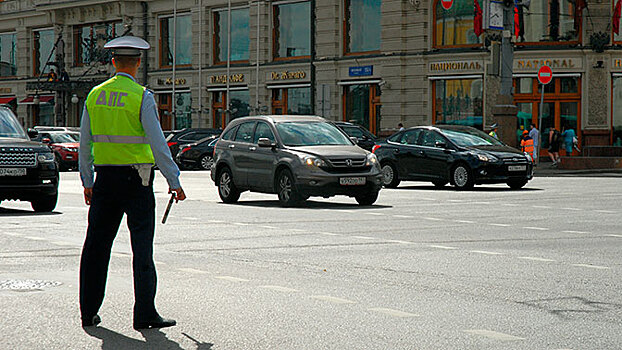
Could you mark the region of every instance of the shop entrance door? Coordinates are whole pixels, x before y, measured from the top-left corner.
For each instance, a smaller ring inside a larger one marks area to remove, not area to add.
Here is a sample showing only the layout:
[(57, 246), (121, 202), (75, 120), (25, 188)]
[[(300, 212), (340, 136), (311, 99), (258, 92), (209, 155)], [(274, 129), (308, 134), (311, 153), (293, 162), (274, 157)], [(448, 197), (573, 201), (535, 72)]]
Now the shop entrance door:
[(160, 119), (161, 126), (162, 130), (172, 130), (173, 126), (172, 119), (173, 121), (172, 114), (172, 94), (168, 93), (164, 93), (162, 94), (158, 94), (158, 112)]
[(380, 97), (381, 93), (380, 88), (377, 84), (361, 84), (359, 85), (348, 85), (344, 87), (343, 101), (344, 111), (343, 113), (345, 121), (354, 123), (363, 126), (374, 134), (377, 134), (381, 116), (381, 102)]

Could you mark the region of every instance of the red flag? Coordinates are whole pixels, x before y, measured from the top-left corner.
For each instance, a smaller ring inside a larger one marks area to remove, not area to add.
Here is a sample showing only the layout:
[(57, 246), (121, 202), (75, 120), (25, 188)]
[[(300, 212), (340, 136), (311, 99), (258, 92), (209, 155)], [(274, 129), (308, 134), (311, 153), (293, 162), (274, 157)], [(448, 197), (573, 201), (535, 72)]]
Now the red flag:
[(516, 38), (519, 38), (520, 30), (520, 19), (519, 14), (518, 7), (515, 3), (514, 10), (514, 30)]
[(483, 32), (483, 17), (482, 10), (478, 2), (478, 0), (474, 0), (474, 31), (475, 35), (479, 37)]
[(619, 34), (620, 26), (620, 22), (622, 7), (622, 0), (618, 0), (615, 7), (613, 17), (612, 23), (613, 31), (615, 34)]

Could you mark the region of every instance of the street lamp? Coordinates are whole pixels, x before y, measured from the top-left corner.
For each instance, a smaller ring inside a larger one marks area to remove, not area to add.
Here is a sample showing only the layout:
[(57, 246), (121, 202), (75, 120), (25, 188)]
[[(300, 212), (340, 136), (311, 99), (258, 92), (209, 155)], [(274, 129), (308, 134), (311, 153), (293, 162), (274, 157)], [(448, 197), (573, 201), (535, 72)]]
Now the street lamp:
[(76, 104), (79, 102), (79, 98), (78, 98), (77, 94), (74, 93), (71, 98), (71, 103)]

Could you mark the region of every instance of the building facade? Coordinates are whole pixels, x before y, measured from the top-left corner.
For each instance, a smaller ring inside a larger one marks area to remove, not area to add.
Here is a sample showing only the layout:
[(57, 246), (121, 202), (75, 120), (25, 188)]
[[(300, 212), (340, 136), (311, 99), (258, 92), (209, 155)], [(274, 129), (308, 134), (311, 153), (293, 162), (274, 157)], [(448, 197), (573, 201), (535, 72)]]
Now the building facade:
[[(91, 87), (111, 75), (110, 54), (100, 48), (108, 39), (127, 34), (144, 37), (153, 47), (144, 57), (138, 81), (155, 91), (164, 130), (188, 127), (224, 127), (229, 119), (252, 114), (317, 114), (330, 119), (356, 122), (383, 136), (394, 132), (400, 122), (407, 126), (441, 123), (465, 124), (485, 130), (492, 122), (492, 109), (497, 102), (500, 80), (491, 56), (491, 43), (499, 40), (499, 32), (474, 33), (474, 0), (455, 0), (448, 11), (441, 6), (441, 0), (340, 0), (232, 1), (231, 14), (226, 0), (162, 0), (140, 1), (118, 0), (7, 0), (0, 2), (0, 103), (13, 107), (23, 125), (78, 125), (84, 100)], [(583, 145), (618, 145), (622, 144), (622, 37), (611, 32), (613, 1), (588, 2), (589, 8), (576, 10), (571, 0), (532, 0), (529, 7), (517, 6), (514, 42), (514, 103), (518, 106), (517, 129), (532, 122), (539, 123), (540, 95), (535, 73), (542, 64), (553, 67), (554, 81), (546, 86), (541, 130), (567, 125), (577, 131)]]

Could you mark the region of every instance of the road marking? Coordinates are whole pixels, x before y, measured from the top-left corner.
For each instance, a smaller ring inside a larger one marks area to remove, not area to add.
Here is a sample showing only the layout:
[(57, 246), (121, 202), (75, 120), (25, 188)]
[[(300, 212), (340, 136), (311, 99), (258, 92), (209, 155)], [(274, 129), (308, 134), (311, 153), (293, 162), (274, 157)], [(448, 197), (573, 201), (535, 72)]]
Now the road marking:
[(224, 280), (234, 282), (245, 282), (249, 281), (248, 279), (244, 279), (230, 276), (216, 276), (215, 278)]
[(342, 235), (334, 233), (326, 232), (318, 232), (318, 234), (330, 236), (340, 236)]
[[(159, 265), (167, 265), (167, 263), (160, 261), (154, 261), (154, 264)], [(126, 256), (128, 256), (127, 254)]]
[(534, 207), (532, 208), (546, 209), (550, 209), (553, 207), (547, 206), (535, 205), (531, 207)]
[(456, 250), (459, 248), (454, 247), (439, 245), (428, 245), (428, 247), (436, 248), (440, 249), (451, 250)]
[(298, 292), (298, 290), (290, 288), (280, 286), (272, 285), (265, 285), (259, 287), (262, 288), (276, 291), (283, 292), (287, 292), (291, 293), (294, 292)]
[(266, 225), (262, 225), (259, 227), (270, 229), (278, 229), (278, 227)]
[(127, 254), (115, 252), (113, 252), (112, 251), (111, 256), (120, 257), (128, 257), (131, 255)]
[(178, 268), (179, 271), (195, 274), (208, 274), (209, 272), (197, 269), (191, 268)]
[(465, 202), (465, 200), (464, 200), (451, 199), (447, 201), (452, 202), (458, 203)]
[(421, 200), (432, 201), (436, 201), (436, 199), (434, 198), (425, 197), (421, 197), (417, 199)]
[(405, 241), (399, 240), (388, 240), (387, 242), (403, 244), (414, 244), (414, 242)]
[(244, 226), (248, 226), (251, 224), (245, 223), (241, 223), (236, 222), (232, 223), (233, 225)]
[(471, 204), (477, 204), (486, 205), (490, 205), (491, 203), (492, 202), (481, 201), (477, 201), (475, 202), (471, 202)]
[(11, 236), (22, 236), (22, 234), (21, 233), (7, 232), (2, 232), (5, 234)]
[(463, 332), (475, 335), (478, 335), (493, 339), (505, 341), (510, 341), (525, 340), (525, 338), (515, 336), (508, 334), (482, 329), (474, 329), (472, 330), (463, 330)]
[(352, 213), (356, 212), (352, 210), (339, 209), (334, 211), (340, 212), (348, 213)]
[(538, 227), (522, 227), (525, 229), (534, 230), (545, 231), (549, 230), (548, 228)]
[(305, 232), (308, 230), (302, 229), (292, 229), (292, 231), (301, 232)]
[(208, 222), (213, 223), (223, 223), (226, 221), (216, 220), (207, 220)]
[(474, 221), (464, 220), (454, 220), (459, 223), (475, 224), (475, 222)]
[(515, 207), (519, 206), (518, 204), (506, 203), (501, 204), (504, 206)]
[(468, 251), (472, 253), (473, 253), (489, 255), (502, 255), (503, 253), (487, 251), (475, 250)]
[(24, 236), (24, 238), (32, 240), (41, 241), (45, 240), (45, 238), (32, 236)]
[(368, 240), (372, 240), (376, 239), (375, 237), (363, 236), (351, 236), (352, 238), (363, 239)]
[(518, 259), (530, 260), (534, 261), (549, 262), (553, 262), (556, 260), (542, 258), (534, 257), (518, 257)]
[(586, 264), (571, 264), (571, 266), (580, 267), (592, 268), (597, 269), (610, 269), (609, 267), (603, 266), (594, 265)]
[(622, 235), (610, 234), (605, 236), (613, 237), (622, 238)]
[(616, 211), (606, 210), (594, 210), (595, 212), (602, 213), (614, 214), (618, 213)]
[(508, 224), (492, 223), (487, 224), (491, 226), (504, 227), (509, 227), (513, 225)]
[(197, 221), (198, 219), (199, 218), (191, 217), (182, 217), (182, 219), (186, 220)]
[(66, 246), (70, 246), (74, 245), (73, 243), (65, 241), (53, 241), (50, 243), (57, 245)]
[(587, 234), (590, 232), (581, 231), (577, 231), (567, 230), (562, 232), (567, 233), (582, 234)]
[(403, 215), (393, 215), (393, 217), (398, 218), (413, 218), (413, 216)]
[(356, 302), (349, 300), (335, 297), (323, 295), (315, 295), (310, 297), (310, 298), (318, 300), (325, 301), (337, 304), (353, 304)]
[(583, 209), (573, 208), (560, 208), (563, 210), (577, 211), (581, 211)]
[(385, 314), (396, 317), (405, 318), (412, 317), (416, 317), (420, 315), (415, 314), (392, 309), (388, 308), (370, 308), (367, 310)]
[(442, 219), (430, 217), (424, 217), (422, 218), (428, 220), (433, 221), (443, 221)]
[(368, 215), (380, 216), (384, 216), (386, 214), (378, 213), (368, 213)]

